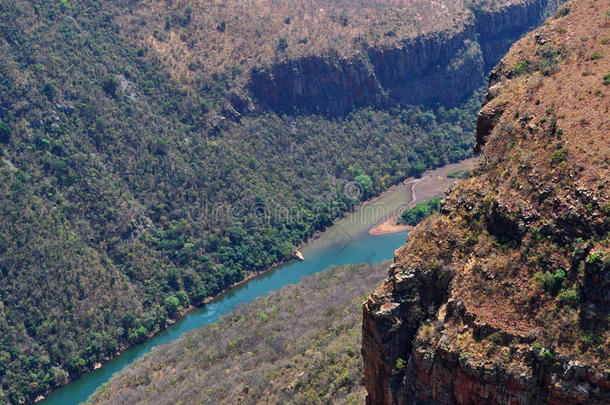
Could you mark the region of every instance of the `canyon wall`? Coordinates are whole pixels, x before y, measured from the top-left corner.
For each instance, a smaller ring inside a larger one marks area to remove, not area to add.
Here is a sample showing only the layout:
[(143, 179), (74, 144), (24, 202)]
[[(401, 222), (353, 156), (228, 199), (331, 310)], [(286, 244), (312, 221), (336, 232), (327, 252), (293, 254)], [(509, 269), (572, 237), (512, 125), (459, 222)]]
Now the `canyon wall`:
[(334, 55), (312, 56), (252, 69), (249, 88), (260, 104), (276, 111), (289, 112), (293, 111), (343, 114), (354, 108), (363, 106), (384, 107), (394, 104), (431, 105), (438, 103), (451, 106), (460, 102), (479, 86), (484, 76), (508, 49), (511, 43), (537, 24), (557, 7), (558, 0), (521, 0), (500, 6), (465, 9), (470, 15), (467, 23), (454, 29), (419, 37), (403, 39), (398, 47), (379, 49), (362, 45), (363, 51), (351, 58), (340, 58)]
[[(568, 2), (567, 9), (515, 44), (492, 73), (485, 104), (479, 116), (477, 146), (482, 158), (472, 177), (453, 187), (442, 202), (440, 213), (424, 221), (409, 236), (405, 246), (397, 250), (387, 278), (363, 304), (363, 353), (367, 404), (610, 404), (610, 241), (610, 197), (608, 189), (610, 145), (609, 99), (607, 49), (610, 32), (610, 22), (603, 12), (607, 3), (595, 0)], [(495, 52), (495, 44), (482, 52)]]
[(540, 23), (561, 4), (562, 0), (527, 0), (513, 2), (507, 5), (490, 9), (479, 7), (472, 7), (475, 29), (480, 42), (484, 63), (484, 71), (487, 72), (493, 68), (506, 53), (512, 44), (532, 28)]

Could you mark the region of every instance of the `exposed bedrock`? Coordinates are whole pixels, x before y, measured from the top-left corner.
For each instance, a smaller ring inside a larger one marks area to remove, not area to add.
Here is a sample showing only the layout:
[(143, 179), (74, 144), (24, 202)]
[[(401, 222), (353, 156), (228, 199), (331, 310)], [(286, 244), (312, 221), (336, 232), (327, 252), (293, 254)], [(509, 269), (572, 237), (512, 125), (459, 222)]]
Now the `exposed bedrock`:
[(438, 32), (432, 35), (403, 40), (400, 47), (384, 49), (368, 48), (352, 58), (345, 59), (329, 54), (286, 61), (252, 70), (249, 89), (260, 105), (281, 112), (315, 112), (333, 115), (345, 114), (355, 107), (370, 106), (381, 108), (396, 104), (427, 105), (441, 104), (451, 106), (458, 104), (480, 85), (485, 74), (496, 64), (512, 43), (556, 8), (558, 0), (523, 0), (513, 4), (492, 10), (487, 10), (472, 8), (470, 21), (462, 27), (450, 32)]
[[(477, 150), (482, 157), (470, 176), (448, 190), (437, 213), (423, 221), (409, 234), (406, 245), (397, 250), (387, 277), (363, 304), (362, 352), (368, 405), (434, 404), (447, 405), (610, 404), (610, 206), (608, 152), (610, 148), (607, 93), (589, 104), (585, 95), (601, 87), (609, 67), (588, 56), (601, 47), (598, 42), (583, 50), (584, 37), (610, 38), (610, 24), (598, 0), (570, 1), (569, 8), (515, 43), (491, 73), (487, 94), (477, 122)], [(547, 70), (549, 48), (556, 59), (552, 70)], [(483, 46), (483, 54), (493, 52), (496, 45)], [(542, 10), (542, 2), (530, 2), (534, 10)], [(529, 66), (523, 73), (514, 67)], [(513, 10), (516, 19), (526, 17)]]

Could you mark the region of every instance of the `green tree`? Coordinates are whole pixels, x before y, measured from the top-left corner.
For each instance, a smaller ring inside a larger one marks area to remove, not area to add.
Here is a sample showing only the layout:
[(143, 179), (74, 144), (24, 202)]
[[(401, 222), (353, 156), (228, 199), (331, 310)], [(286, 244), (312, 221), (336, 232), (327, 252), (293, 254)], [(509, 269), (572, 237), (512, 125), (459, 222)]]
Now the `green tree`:
[(12, 134), (12, 130), (8, 124), (0, 120), (0, 142), (3, 143), (8, 143)]
[(136, 321), (136, 317), (134, 313), (130, 311), (128, 311), (122, 316), (121, 320), (121, 324), (125, 330), (127, 330), (133, 327)]
[(119, 88), (120, 84), (120, 79), (113, 75), (108, 75), (103, 79), (102, 86), (103, 90), (109, 95), (113, 97), (115, 97)]
[(361, 175), (356, 176), (354, 180), (357, 183), (360, 188), (362, 192), (363, 196), (368, 196), (372, 194), (373, 188), (373, 182), (370, 176), (363, 174), (359, 174)]
[(181, 290), (176, 293), (176, 296), (178, 299), (181, 307), (187, 307), (190, 303), (189, 297), (188, 296), (186, 292)]
[(164, 303), (169, 316), (173, 317), (178, 313), (181, 308), (180, 307), (180, 302), (178, 298), (174, 296), (170, 296), (165, 298)]
[(404, 211), (398, 219), (398, 223), (407, 224), (412, 226), (416, 225), (424, 219), (431, 215), (439, 209), (440, 202), (442, 198), (439, 197), (418, 204), (412, 208)]
[(41, 92), (46, 96), (48, 100), (52, 100), (55, 97), (57, 90), (55, 83), (52, 81), (48, 81), (43, 84), (41, 88)]

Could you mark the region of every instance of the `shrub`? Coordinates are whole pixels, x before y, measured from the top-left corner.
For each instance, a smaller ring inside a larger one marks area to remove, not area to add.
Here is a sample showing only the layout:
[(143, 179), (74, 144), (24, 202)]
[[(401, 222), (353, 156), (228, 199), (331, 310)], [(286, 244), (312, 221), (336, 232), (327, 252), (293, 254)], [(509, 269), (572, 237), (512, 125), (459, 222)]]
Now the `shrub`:
[(555, 288), (562, 283), (565, 278), (566, 274), (565, 273), (562, 269), (558, 269), (553, 275), (552, 278), (552, 282), (551, 287)]
[(565, 279), (566, 274), (562, 269), (558, 269), (554, 274), (548, 271), (544, 273), (538, 272), (534, 275), (534, 279), (542, 284), (545, 290), (551, 293), (555, 293), (562, 285)]
[(595, 52), (591, 54), (590, 59), (593, 60), (597, 60), (602, 58), (602, 56), (599, 52)]
[(487, 339), (493, 343), (497, 345), (499, 345), (503, 342), (503, 338), (501, 334), (498, 332), (494, 332), (488, 336)]
[(603, 256), (604, 256), (605, 252), (602, 250), (598, 250), (590, 255), (586, 260), (587, 264), (601, 264)]
[(542, 60), (539, 65), (539, 69), (543, 75), (547, 76), (551, 74), (556, 70), (557, 66), (561, 60), (559, 52), (550, 44), (546, 44), (541, 47)]
[(169, 316), (172, 317), (176, 315), (179, 311), (181, 309), (180, 306), (180, 302), (178, 298), (174, 296), (170, 296), (165, 298), (164, 303)]
[(472, 247), (478, 243), (478, 238), (476, 235), (472, 234), (471, 234), (466, 238), (465, 242), (466, 246)]
[(126, 330), (130, 328), (134, 325), (136, 321), (136, 317), (134, 313), (132, 311), (128, 311), (122, 315), (121, 319), (121, 323), (122, 327)]
[(407, 363), (404, 359), (400, 358), (398, 358), (396, 362), (396, 369), (401, 370), (405, 367)]
[(181, 307), (186, 307), (191, 304), (188, 296), (186, 292), (181, 290), (181, 291), (176, 292), (176, 296), (178, 299)]
[(561, 304), (574, 307), (578, 305), (580, 301), (580, 296), (579, 291), (575, 288), (571, 288), (573, 289), (566, 290), (562, 290), (558, 296)]
[(46, 96), (48, 100), (52, 100), (55, 96), (57, 90), (56, 86), (53, 81), (48, 81), (43, 84), (41, 88), (41, 92)]
[(603, 80), (603, 84), (606, 85), (610, 85), (610, 73), (608, 73), (604, 75)]
[(513, 69), (513, 73), (516, 75), (519, 75), (523, 73), (526, 73), (528, 68), (528, 63), (525, 61), (521, 61), (523, 62), (519, 62)]
[(373, 182), (369, 175), (362, 174), (357, 176), (356, 176), (354, 180), (358, 185), (364, 196), (367, 196), (371, 194), (373, 187)]
[(471, 177), (472, 173), (472, 169), (462, 169), (455, 171), (448, 174), (447, 175), (448, 178), (457, 178), (462, 179)]
[(131, 342), (136, 343), (145, 340), (148, 334), (147, 328), (143, 326), (139, 326), (139, 327), (135, 329), (131, 329), (128, 333), (128, 340)]
[(102, 86), (103, 90), (109, 95), (113, 97), (117, 96), (117, 91), (120, 85), (120, 81), (116, 76), (112, 75), (108, 75), (103, 79)]
[(226, 29), (226, 22), (227, 21), (223, 20), (217, 25), (217, 30), (222, 33), (224, 33)]
[(554, 152), (551, 159), (553, 165), (556, 165), (567, 160), (567, 156), (568, 154), (567, 149), (563, 148), (561, 148), (561, 149)]
[(77, 374), (81, 373), (84, 368), (85, 368), (86, 364), (85, 360), (80, 357), (75, 357), (69, 362), (68, 367), (69, 371), (75, 374)]
[(589, 335), (584, 335), (581, 342), (583, 347), (587, 347), (591, 346), (593, 342), (593, 338)]
[(8, 143), (12, 134), (12, 131), (9, 125), (4, 122), (0, 120), (0, 142), (3, 143)]
[(288, 47), (288, 43), (285, 37), (280, 37), (278, 41), (278, 49), (283, 50), (284, 50)]
[(557, 11), (557, 12), (555, 16), (558, 18), (562, 17), (567, 16), (570, 12), (571, 11), (569, 7), (564, 7)]

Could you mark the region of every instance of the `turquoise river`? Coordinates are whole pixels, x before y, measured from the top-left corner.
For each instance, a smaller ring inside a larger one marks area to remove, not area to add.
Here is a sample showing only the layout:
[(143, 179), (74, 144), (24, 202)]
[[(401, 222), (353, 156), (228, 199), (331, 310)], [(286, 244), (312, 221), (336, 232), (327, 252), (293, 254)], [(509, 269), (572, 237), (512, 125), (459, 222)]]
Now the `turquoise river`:
[(379, 235), (372, 235), (368, 232), (373, 225), (394, 212), (400, 212), (412, 198), (412, 183), (408, 183), (395, 187), (380, 197), (363, 205), (303, 247), (301, 251), (305, 258), (303, 262), (291, 261), (228, 291), (213, 301), (188, 313), (173, 325), (142, 344), (132, 347), (100, 367), (50, 394), (40, 403), (46, 405), (62, 405), (77, 404), (83, 402), (101, 385), (109, 380), (111, 376), (151, 350), (155, 346), (167, 343), (177, 338), (184, 333), (216, 321), (221, 316), (229, 313), (236, 307), (289, 284), (296, 283), (304, 277), (321, 271), (331, 266), (367, 262), (379, 262), (392, 258), (394, 250), (404, 244), (406, 239), (406, 231)]

